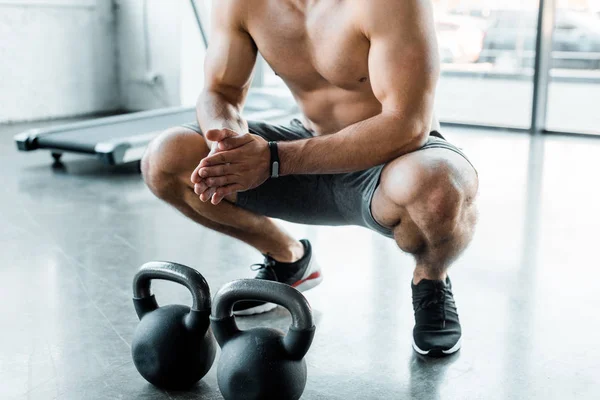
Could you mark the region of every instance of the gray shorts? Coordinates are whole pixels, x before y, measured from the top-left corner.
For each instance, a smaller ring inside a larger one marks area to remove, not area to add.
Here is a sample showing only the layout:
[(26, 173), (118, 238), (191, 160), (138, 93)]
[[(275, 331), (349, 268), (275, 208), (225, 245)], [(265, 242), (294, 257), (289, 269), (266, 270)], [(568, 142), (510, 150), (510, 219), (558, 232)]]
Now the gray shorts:
[[(371, 202), (385, 164), (368, 169), (352, 173), (321, 175), (292, 175), (268, 180), (262, 185), (252, 190), (238, 193), (236, 205), (257, 214), (301, 224), (338, 226), (345, 225), (356, 225), (368, 228), (388, 237), (393, 237), (393, 233), (390, 229), (379, 224), (374, 218), (371, 212)], [(289, 126), (275, 125), (258, 121), (248, 121), (250, 133), (258, 135), (269, 141), (288, 141), (309, 138), (314, 135), (298, 120), (294, 118)], [(428, 141), (420, 150), (434, 148), (444, 148), (459, 154), (469, 161), (460, 149), (446, 141), (440, 133), (433, 131)], [(197, 123), (189, 123), (182, 126), (202, 134)]]

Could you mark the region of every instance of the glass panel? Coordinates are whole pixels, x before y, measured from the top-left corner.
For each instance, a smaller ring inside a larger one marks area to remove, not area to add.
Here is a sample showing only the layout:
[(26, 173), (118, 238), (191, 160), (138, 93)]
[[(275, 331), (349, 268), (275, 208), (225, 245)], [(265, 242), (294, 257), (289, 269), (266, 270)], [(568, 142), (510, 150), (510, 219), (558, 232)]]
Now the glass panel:
[(551, 130), (579, 132), (600, 135), (600, 0), (557, 0), (556, 22), (553, 43), (551, 82), (549, 91), (547, 128)]
[(441, 121), (525, 128), (530, 128), (533, 90), (533, 71), (537, 22), (538, 0), (434, 0), (436, 15), (436, 25), (442, 63), (442, 73), (437, 94), (437, 110)]

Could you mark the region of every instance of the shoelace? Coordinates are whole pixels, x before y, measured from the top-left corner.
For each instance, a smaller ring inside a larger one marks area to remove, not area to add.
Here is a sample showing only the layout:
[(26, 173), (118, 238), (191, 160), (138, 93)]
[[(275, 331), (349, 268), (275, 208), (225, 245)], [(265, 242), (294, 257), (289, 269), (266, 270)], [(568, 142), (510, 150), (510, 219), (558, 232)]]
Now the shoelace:
[(445, 328), (446, 324), (446, 308), (445, 306), (447, 289), (442, 286), (435, 285), (432, 291), (421, 299), (419, 303), (419, 309), (429, 309), (436, 306), (441, 309), (442, 317), (442, 328)]
[(252, 264), (250, 267), (251, 270), (257, 272), (261, 277), (262, 278), (263, 277), (265, 273), (269, 273), (273, 275), (277, 280), (277, 275), (274, 270), (273, 267), (275, 266), (276, 262), (275, 260), (270, 257), (265, 257), (264, 261), (265, 262), (261, 263)]

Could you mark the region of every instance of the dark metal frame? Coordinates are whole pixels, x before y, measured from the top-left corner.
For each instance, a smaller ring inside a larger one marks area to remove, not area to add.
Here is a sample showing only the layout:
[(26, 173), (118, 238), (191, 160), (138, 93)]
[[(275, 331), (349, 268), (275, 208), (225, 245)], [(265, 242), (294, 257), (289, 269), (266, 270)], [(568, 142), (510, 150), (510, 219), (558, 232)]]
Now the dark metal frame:
[(538, 134), (546, 130), (548, 95), (550, 80), (551, 54), (553, 34), (555, 23), (555, 0), (540, 0), (539, 4), (535, 59), (534, 74), (533, 104), (530, 129), (533, 134)]
[(208, 48), (208, 37), (201, 19), (201, 14), (195, 2), (195, 0), (190, 0), (190, 3), (194, 13), (194, 15), (196, 19), (197, 25), (201, 35), (205, 48)]

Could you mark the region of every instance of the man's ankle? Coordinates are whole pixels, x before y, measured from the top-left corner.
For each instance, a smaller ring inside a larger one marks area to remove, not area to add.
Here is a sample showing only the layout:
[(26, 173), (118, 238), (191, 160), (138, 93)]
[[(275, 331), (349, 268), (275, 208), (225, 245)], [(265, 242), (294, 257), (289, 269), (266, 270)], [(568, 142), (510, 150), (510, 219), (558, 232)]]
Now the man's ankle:
[(293, 263), (299, 260), (304, 256), (305, 250), (303, 244), (299, 241), (294, 241), (289, 245), (276, 253), (268, 253), (268, 255), (277, 261), (283, 263)]
[(447, 273), (444, 269), (444, 271), (435, 270), (434, 268), (421, 267), (417, 267), (414, 271), (413, 276), (413, 284), (416, 285), (424, 279), (429, 280), (446, 281)]

